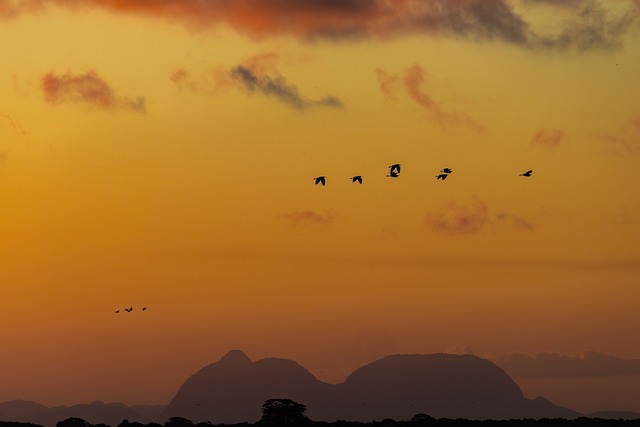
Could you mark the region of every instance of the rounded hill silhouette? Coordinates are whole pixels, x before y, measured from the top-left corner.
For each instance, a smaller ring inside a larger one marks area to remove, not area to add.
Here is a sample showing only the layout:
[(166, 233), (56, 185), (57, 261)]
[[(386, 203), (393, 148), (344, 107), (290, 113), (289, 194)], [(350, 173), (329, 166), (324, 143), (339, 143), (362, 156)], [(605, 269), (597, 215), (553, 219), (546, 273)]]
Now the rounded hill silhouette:
[(438, 418), (497, 419), (526, 418), (576, 418), (580, 413), (554, 405), (545, 399), (526, 400), (520, 389), (502, 369), (490, 361), (469, 355), (436, 354), (420, 355), (395, 355), (386, 357), (357, 369), (341, 384), (328, 384), (320, 381), (295, 361), (275, 358), (264, 359), (253, 362), (241, 351), (235, 350), (228, 353), (219, 361), (203, 368), (187, 379), (164, 411), (162, 418), (183, 417), (198, 422), (227, 423), (254, 422), (260, 419), (260, 407), (267, 399), (289, 399), (306, 406), (308, 419), (320, 421), (348, 420), (366, 422), (383, 419), (408, 420), (419, 413)]

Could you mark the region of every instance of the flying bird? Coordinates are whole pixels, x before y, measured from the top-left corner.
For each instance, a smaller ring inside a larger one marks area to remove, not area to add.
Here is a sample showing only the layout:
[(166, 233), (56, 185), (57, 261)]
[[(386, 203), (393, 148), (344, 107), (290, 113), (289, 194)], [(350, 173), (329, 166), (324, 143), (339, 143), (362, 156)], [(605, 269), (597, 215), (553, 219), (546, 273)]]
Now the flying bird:
[(356, 176), (354, 176), (351, 178), (352, 182), (359, 182), (357, 183), (362, 184), (362, 176), (358, 176), (360, 175)]
[(390, 170), (391, 175), (392, 174), (395, 172), (398, 174), (401, 172), (401, 164), (394, 164), (389, 166)]
[(319, 176), (315, 178), (314, 177), (315, 183), (316, 185), (320, 183), (324, 186), (325, 186), (325, 177), (323, 176)]
[(440, 179), (444, 181), (448, 176), (448, 174), (447, 173), (443, 173), (438, 175), (437, 174), (436, 179)]
[(119, 313), (120, 311), (121, 310), (116, 310), (115, 313)]
[(439, 172), (443, 172), (447, 174), (448, 174), (452, 173), (452, 169), (448, 168), (445, 168), (443, 169)]
[(399, 176), (398, 173), (397, 173), (393, 171), (389, 171), (391, 172), (387, 175), (385, 176), (389, 177), (396, 178)]
[(529, 177), (531, 176), (533, 171), (532, 170), (528, 170), (528, 171), (521, 174), (519, 175), (522, 176)]
[(144, 307), (143, 306), (142, 311), (146, 311), (147, 309), (148, 308)]

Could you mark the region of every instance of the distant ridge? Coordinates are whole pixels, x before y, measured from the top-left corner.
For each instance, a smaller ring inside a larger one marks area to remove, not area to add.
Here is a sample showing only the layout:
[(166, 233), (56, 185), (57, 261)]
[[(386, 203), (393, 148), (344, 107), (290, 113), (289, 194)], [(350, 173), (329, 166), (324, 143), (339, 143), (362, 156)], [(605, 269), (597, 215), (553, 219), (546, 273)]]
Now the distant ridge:
[(502, 369), (488, 360), (469, 355), (435, 354), (392, 355), (366, 365), (353, 372), (343, 383), (335, 385), (321, 382), (295, 361), (275, 358), (264, 359), (253, 362), (240, 350), (232, 350), (216, 362), (201, 369), (188, 378), (164, 411), (160, 420), (178, 416), (197, 422), (227, 423), (254, 422), (260, 418), (261, 403), (270, 398), (285, 398), (294, 400), (307, 406), (307, 414), (310, 419), (320, 421), (344, 420), (366, 422), (390, 418), (397, 420), (408, 420), (419, 412), (438, 418), (496, 419), (525, 418), (577, 418), (581, 413), (557, 406), (542, 398), (531, 400), (524, 397), (520, 389)]
[(38, 424), (47, 427), (55, 427), (58, 421), (73, 417), (82, 419), (92, 424), (106, 424), (117, 427), (124, 419), (134, 422), (148, 423), (155, 420), (165, 407), (160, 405), (138, 405), (130, 407), (121, 403), (105, 403), (98, 401), (92, 403), (69, 406), (58, 406), (51, 408), (32, 401), (15, 400), (7, 402), (0, 402), (0, 413), (3, 414), (0, 421), (13, 421)]

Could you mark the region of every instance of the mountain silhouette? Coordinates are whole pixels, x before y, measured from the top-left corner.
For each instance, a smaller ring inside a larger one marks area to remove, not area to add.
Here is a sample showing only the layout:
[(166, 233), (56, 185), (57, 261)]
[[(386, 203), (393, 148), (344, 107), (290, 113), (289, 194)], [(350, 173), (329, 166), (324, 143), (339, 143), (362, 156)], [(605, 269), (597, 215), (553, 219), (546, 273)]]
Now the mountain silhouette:
[(46, 406), (40, 404), (32, 401), (20, 400), (11, 400), (13, 401), (0, 402), (0, 412), (2, 415), (1, 419), (15, 421), (26, 415), (41, 412), (48, 410)]
[(543, 398), (526, 399), (520, 389), (502, 369), (490, 361), (469, 355), (436, 354), (418, 355), (391, 355), (355, 370), (342, 384), (329, 384), (320, 381), (295, 361), (275, 358), (264, 359), (253, 362), (241, 351), (232, 350), (219, 361), (211, 364), (189, 377), (166, 408), (160, 419), (165, 420), (171, 417), (182, 417), (198, 422), (227, 423), (254, 422), (260, 419), (260, 407), (265, 400), (273, 398), (287, 398), (306, 405), (308, 418), (318, 421), (348, 420), (366, 422), (388, 418), (407, 421), (418, 412), (439, 418), (497, 419), (526, 418), (574, 418), (580, 416), (578, 412), (557, 406)]
[[(242, 351), (234, 350), (228, 353), (218, 362), (209, 365), (192, 375), (180, 388), (161, 416), (161, 421), (172, 417), (179, 416), (195, 421), (208, 421), (231, 424), (247, 421), (254, 422), (261, 418), (261, 405), (266, 399), (284, 397), (299, 402), (322, 402), (329, 395), (329, 391), (335, 387), (319, 381), (308, 371), (296, 362), (284, 359), (270, 358), (252, 362)], [(307, 414), (311, 419), (319, 413), (309, 408)]]

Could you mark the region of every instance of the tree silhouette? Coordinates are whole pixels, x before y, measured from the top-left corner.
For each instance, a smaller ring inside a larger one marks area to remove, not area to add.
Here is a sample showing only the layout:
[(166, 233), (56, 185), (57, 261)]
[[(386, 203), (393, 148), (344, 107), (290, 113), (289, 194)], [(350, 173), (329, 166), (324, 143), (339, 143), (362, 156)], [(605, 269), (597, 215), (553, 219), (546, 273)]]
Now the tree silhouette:
[(309, 420), (304, 414), (306, 411), (306, 406), (289, 399), (267, 399), (262, 406), (262, 417), (260, 421), (262, 423), (295, 423), (308, 422)]

